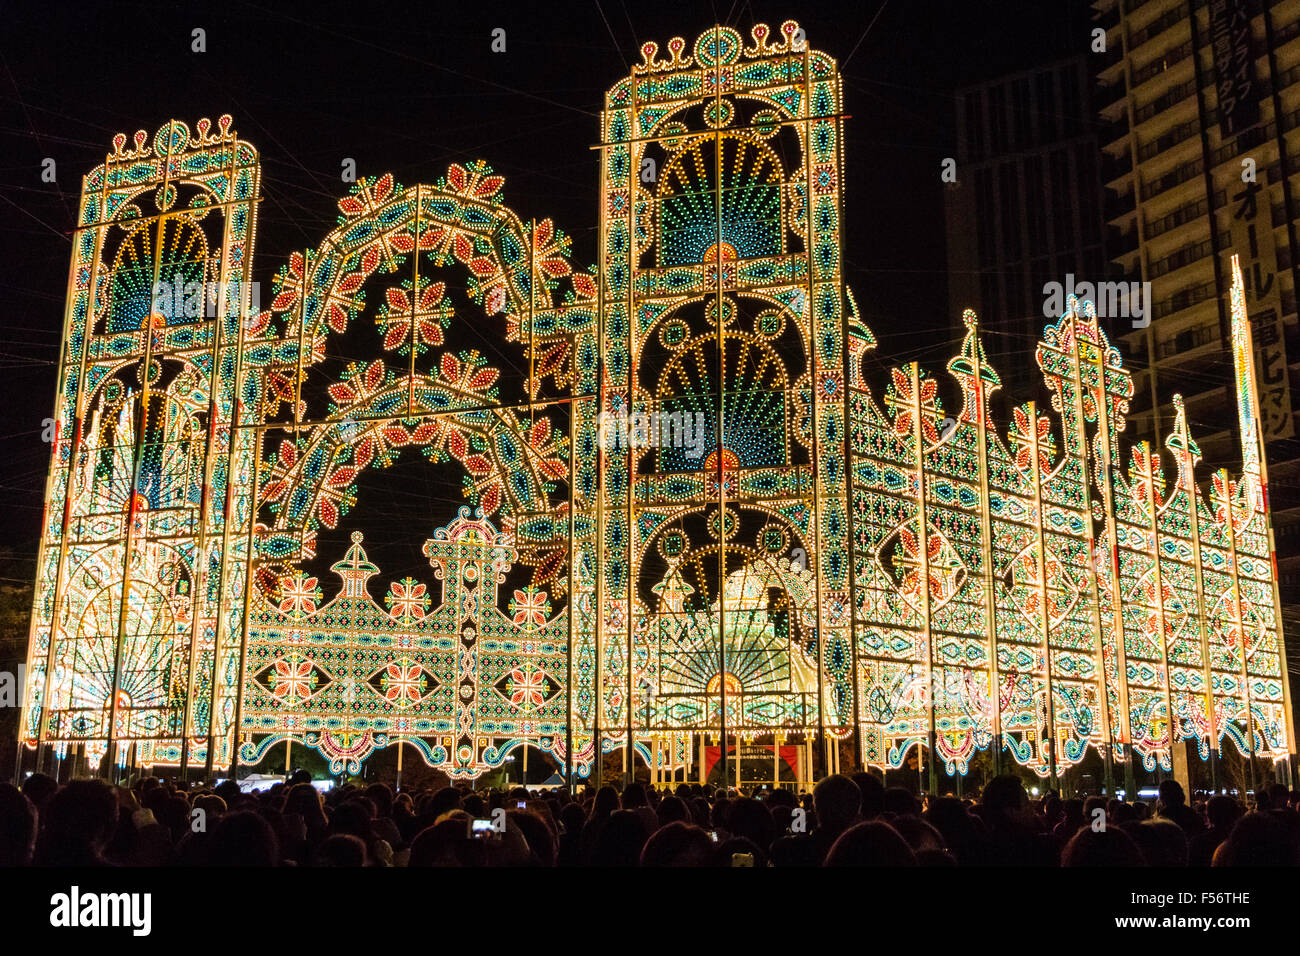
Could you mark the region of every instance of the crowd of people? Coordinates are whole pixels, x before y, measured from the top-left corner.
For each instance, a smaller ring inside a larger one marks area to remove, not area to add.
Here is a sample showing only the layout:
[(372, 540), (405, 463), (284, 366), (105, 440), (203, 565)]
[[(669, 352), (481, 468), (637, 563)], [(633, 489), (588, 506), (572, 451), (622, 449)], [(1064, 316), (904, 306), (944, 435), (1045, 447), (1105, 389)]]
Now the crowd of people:
[(1180, 783), (1167, 779), (1153, 803), (1102, 797), (1063, 799), (1053, 792), (1032, 800), (1017, 776), (994, 777), (976, 799), (919, 796), (868, 773), (826, 776), (808, 794), (769, 788), (746, 793), (693, 784), (657, 789), (638, 783), (580, 791), (481, 790), (459, 787), (397, 793), (386, 784), (348, 785), (323, 793), (302, 772), (260, 793), (242, 793), (233, 780), (203, 788), (149, 775), (124, 788), (91, 778), (60, 784), (44, 774), (32, 775), (20, 788), (0, 784), (0, 866), (288, 866), (333, 867), (525, 866), (546, 867), (607, 866), (1216, 866), (1300, 865), (1300, 793), (1277, 784), (1261, 789), (1247, 805), (1229, 795), (1197, 794), (1190, 804)]

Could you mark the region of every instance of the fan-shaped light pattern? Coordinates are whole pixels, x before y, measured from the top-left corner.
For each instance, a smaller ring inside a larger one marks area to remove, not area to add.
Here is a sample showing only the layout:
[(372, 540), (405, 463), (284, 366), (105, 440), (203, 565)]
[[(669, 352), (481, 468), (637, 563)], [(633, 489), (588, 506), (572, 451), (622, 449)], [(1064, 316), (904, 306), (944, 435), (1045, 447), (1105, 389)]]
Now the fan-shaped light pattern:
[(719, 403), (722, 417), (721, 450), (724, 468), (749, 468), (785, 465), (788, 459), (787, 432), (787, 383), (784, 363), (769, 344), (751, 336), (729, 333), (725, 336), (725, 367), (722, 390), (718, 389), (718, 350), (716, 337), (706, 335), (685, 345), (669, 364), (658, 385), (660, 411), (672, 425), (680, 424), (689, 437), (698, 430), (700, 440), (694, 443), (673, 440), (659, 443), (657, 467), (662, 472), (717, 471)]
[[(781, 165), (768, 145), (736, 134), (719, 135), (717, 146), (712, 136), (698, 139), (671, 158), (662, 175), (658, 193), (661, 238), (660, 259), (662, 266), (693, 265), (723, 259), (746, 259), (781, 254), (783, 247), (781, 208)], [(720, 150), (722, 175), (717, 174)]]
[[(143, 223), (124, 239), (115, 258), (110, 280), (111, 296), (109, 307), (108, 332), (127, 332), (143, 328), (151, 315), (156, 312), (163, 316), (164, 324), (173, 325), (197, 321), (204, 306), (203, 300), (207, 261), (207, 241), (201, 229), (184, 216), (172, 216), (155, 223)], [(155, 264), (155, 250), (161, 246), (161, 256)], [(159, 242), (155, 232), (162, 233)]]

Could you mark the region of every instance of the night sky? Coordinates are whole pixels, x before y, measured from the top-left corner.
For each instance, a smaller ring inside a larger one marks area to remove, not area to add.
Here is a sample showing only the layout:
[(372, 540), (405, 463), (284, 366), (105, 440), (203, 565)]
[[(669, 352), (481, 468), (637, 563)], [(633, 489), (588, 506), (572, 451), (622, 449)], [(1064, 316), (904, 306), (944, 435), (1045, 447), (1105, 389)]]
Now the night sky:
[[(799, 20), (811, 45), (836, 57), (843, 71), (847, 112), (845, 277), (891, 365), (915, 359), (938, 368), (953, 354), (956, 317), (948, 314), (940, 161), (954, 153), (951, 91), (959, 85), (1034, 66), (1088, 48), (1087, 4), (1073, 0), (890, 0), (853, 3), (683, 2), (470, 3), (265, 5), (233, 2), (7, 3), (0, 52), (0, 397), (0, 487), (5, 495), (3, 541), (33, 574), (49, 449), (41, 440), (41, 420), (51, 414), (72, 228), (81, 175), (103, 160), (115, 132), (155, 131), (165, 120), (233, 115), (237, 132), (260, 150), (264, 177), (254, 275), (266, 284), (290, 251), (315, 245), (336, 220), (342, 158), (355, 157), (360, 176), (392, 172), (403, 185), (436, 181), (450, 162), (483, 158), (506, 177), (504, 200), (524, 218), (548, 216), (574, 237), (574, 264), (593, 262), (596, 253), (598, 112), (606, 90), (638, 60), (640, 43), (682, 36), (689, 42), (717, 21), (737, 27), (747, 39), (752, 23)], [(57, 184), (40, 181), (44, 157), (57, 161)], [(206, 29), (207, 52), (191, 53), (191, 30)], [(491, 31), (506, 29), (507, 52), (491, 53)]]

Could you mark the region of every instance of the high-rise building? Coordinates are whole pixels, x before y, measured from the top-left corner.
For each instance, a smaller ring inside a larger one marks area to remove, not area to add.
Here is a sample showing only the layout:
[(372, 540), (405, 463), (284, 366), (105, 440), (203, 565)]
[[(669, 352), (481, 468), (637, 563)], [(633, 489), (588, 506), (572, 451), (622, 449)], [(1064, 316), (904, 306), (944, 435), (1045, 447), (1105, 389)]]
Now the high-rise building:
[(1300, 331), (1297, 327), (1297, 232), (1300, 217), (1300, 0), (1095, 0), (1095, 26), (1105, 31), (1106, 51), (1096, 57), (1108, 256), (1115, 276), (1150, 284), (1145, 318), (1132, 323), (1122, 341), (1135, 377), (1129, 429), (1162, 450), (1175, 420), (1174, 394), (1182, 394), (1209, 472), (1221, 467), (1237, 468), (1239, 449), (1229, 345), (1229, 257), (1240, 255), (1255, 346), (1263, 432), (1267, 445), (1269, 488), (1292, 682), (1296, 682), (1300, 655), (1300, 454), (1292, 397), (1300, 375)]
[(1027, 388), (1041, 379), (1032, 354), (1045, 318), (1043, 286), (1050, 281), (1064, 282), (1066, 275), (1097, 276), (1105, 271), (1099, 153), (1091, 99), (1093, 65), (1084, 54), (959, 89), (956, 94), (957, 182), (948, 187), (946, 202), (950, 313), (954, 319), (968, 306), (978, 312), (990, 355), (1016, 401), (1025, 399)]

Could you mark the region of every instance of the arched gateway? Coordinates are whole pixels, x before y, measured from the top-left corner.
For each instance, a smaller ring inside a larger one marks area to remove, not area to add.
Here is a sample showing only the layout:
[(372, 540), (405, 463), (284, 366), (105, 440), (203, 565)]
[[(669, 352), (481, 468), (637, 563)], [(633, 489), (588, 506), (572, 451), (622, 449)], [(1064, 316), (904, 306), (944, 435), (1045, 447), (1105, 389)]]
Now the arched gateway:
[[(961, 773), (981, 748), (1050, 777), (1096, 748), (1107, 763), (1170, 768), (1177, 744), (1280, 761), (1293, 749), (1248, 328), (1239, 293), (1232, 298), (1245, 475), (1215, 475), (1206, 498), (1193, 477), (1200, 456), (1182, 412), (1164, 450), (1120, 444), (1132, 383), (1088, 303), (1072, 301), (1037, 349), (1055, 415), (1019, 405), (1005, 431), (988, 414), (1000, 380), (985, 358), (974, 316), (948, 369), (962, 398), (947, 414), (935, 378), (915, 365), (891, 370), (883, 389), (868, 386), (863, 357), (876, 344), (840, 277), (844, 118), (837, 66), (788, 21), (779, 30), (712, 28), (693, 43), (645, 44), (640, 65), (608, 91), (600, 125), (599, 265), (574, 269), (568, 239), (550, 220), (524, 222), (503, 203), (504, 181), (482, 162), (453, 164), (439, 182), (403, 187), (387, 176), (361, 182), (339, 201), (339, 226), (277, 273), (266, 310), (251, 304), (259, 159), (224, 118), (118, 137), (104, 163), (85, 177), (69, 286), (53, 455), (33, 620), (22, 743), (42, 762), (76, 753), (94, 766), (255, 764), (284, 741), (319, 749), (336, 772), (355, 771), (376, 749), (402, 744), (455, 777), (475, 778), (524, 744), (547, 753), (571, 781), (589, 775), (598, 753), (625, 748), (663, 780), (706, 772), (708, 743), (818, 743), (821, 765), (903, 766), (911, 753)], [(417, 529), (429, 567), (386, 584), (359, 530), (334, 554), (321, 545), (357, 505), (359, 476), (414, 453), (463, 480), (441, 525)], [(468, 321), (491, 338), (490, 350), (454, 346)], [(359, 323), (380, 341), (367, 355), (349, 353)], [(308, 565), (324, 559), (339, 582), (332, 598)]]

